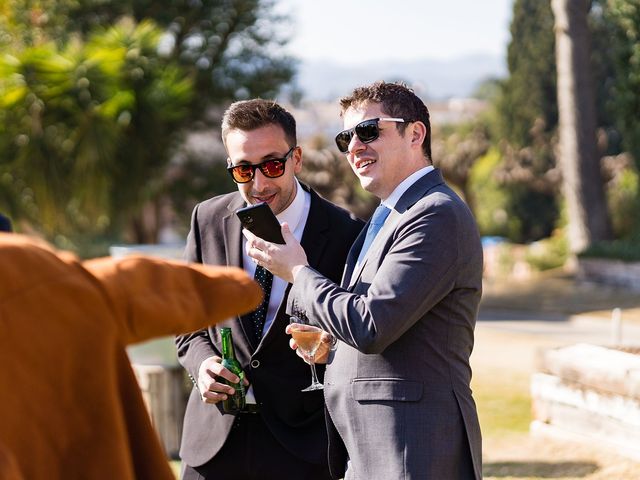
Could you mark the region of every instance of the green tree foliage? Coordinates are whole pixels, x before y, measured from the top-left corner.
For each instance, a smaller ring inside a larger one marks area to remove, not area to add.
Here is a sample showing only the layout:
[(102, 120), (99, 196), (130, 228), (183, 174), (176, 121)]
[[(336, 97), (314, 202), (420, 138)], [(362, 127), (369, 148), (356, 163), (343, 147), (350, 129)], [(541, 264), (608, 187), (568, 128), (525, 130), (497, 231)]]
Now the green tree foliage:
[[(204, 176), (202, 165), (191, 158), (169, 165), (185, 132), (219, 121), (214, 112), (228, 101), (251, 96), (274, 97), (280, 86), (291, 78), (295, 64), (280, 48), (287, 38), (279, 33), (285, 20), (272, 14), (272, 0), (5, 0), (0, 3), (0, 52), (6, 52), (0, 63), (0, 209), (9, 212), (20, 227), (42, 230), (49, 238), (74, 249), (83, 235), (88, 242), (107, 234), (121, 240), (128, 231), (128, 241), (156, 241), (158, 224), (149, 227), (148, 211), (157, 212), (170, 196), (184, 199), (201, 190), (196, 175)], [(224, 183), (219, 178), (208, 187)]]
[(493, 148), (475, 162), (470, 172), (471, 194), (476, 198), (481, 200), (477, 202), (474, 212), (475, 217), (482, 235), (497, 236), (510, 238), (516, 236), (521, 229), (518, 219), (508, 213), (508, 198), (506, 192), (496, 180), (494, 172), (499, 166), (501, 161), (501, 155), (497, 149)]
[[(606, 155), (603, 160), (604, 171), (608, 178), (608, 203), (615, 234), (622, 242), (631, 241), (631, 245), (620, 247), (619, 241), (611, 252), (638, 249), (637, 244), (640, 237), (640, 191), (637, 180), (640, 167), (640, 93), (640, 0), (594, 0), (591, 12), (591, 20), (595, 74), (596, 78), (598, 119), (601, 130), (599, 142), (601, 150)], [(628, 256), (623, 252), (622, 257)]]
[(153, 192), (159, 169), (168, 161), (171, 133), (185, 116), (192, 93), (191, 80), (177, 66), (169, 64), (156, 54), (156, 47), (162, 32), (149, 21), (136, 25), (131, 22), (123, 23), (92, 35), (86, 43), (72, 42), (61, 51), (52, 43), (22, 49), (14, 55), (4, 54), (0, 61), (0, 181), (3, 187), (0, 200), (14, 217), (29, 220), (51, 238), (85, 232), (102, 232), (125, 221)]
[(463, 198), (472, 211), (476, 211), (476, 197), (471, 190), (471, 178), (470, 173), (474, 164), (488, 151), (490, 144), (484, 122), (480, 120), (461, 124), (454, 126), (445, 126), (434, 131), (434, 138), (432, 142), (432, 155), (436, 166), (442, 170), (444, 176)]
[(608, 9), (607, 0), (593, 0), (589, 18), (590, 23), (592, 50), (592, 63), (596, 101), (597, 124), (600, 130), (599, 139), (599, 147), (602, 153), (608, 155), (618, 155), (622, 150), (621, 136), (616, 125), (614, 109), (612, 103), (613, 87), (616, 75), (615, 68), (615, 57), (614, 53), (615, 47), (613, 25), (607, 13)]
[[(505, 210), (514, 213), (520, 203), (532, 205), (520, 220), (530, 225), (529, 234), (524, 230), (516, 235), (510, 228), (511, 239), (535, 240), (537, 234), (551, 232), (560, 219), (560, 176), (556, 165), (555, 152), (557, 140), (557, 109), (554, 22), (549, 0), (515, 0), (511, 32), (512, 37), (508, 52), (509, 77), (502, 82), (495, 109), (496, 120), (489, 124), (495, 142), (500, 145), (502, 160), (495, 168), (494, 177), (507, 196), (507, 203), (514, 206)], [(626, 150), (637, 159), (638, 155), (634, 142), (640, 142), (640, 118), (637, 114), (640, 109), (639, 29), (640, 17), (639, 0), (593, 0), (590, 15), (592, 46), (592, 65), (595, 82), (599, 154), (608, 156), (603, 165), (608, 182), (609, 204), (621, 211), (634, 211), (640, 203), (632, 199), (627, 188), (624, 195), (618, 195), (617, 188), (635, 175), (636, 169), (612, 167), (608, 164), (623, 164), (620, 155)], [(617, 236), (629, 235), (629, 222), (614, 221)], [(632, 218), (640, 218), (637, 212)]]
[[(529, 0), (516, 0), (513, 9), (513, 19), (511, 25), (511, 41), (508, 47), (508, 58), (509, 77), (502, 83), (496, 102), (496, 125), (492, 131), (501, 145), (503, 160), (494, 173), (507, 198), (505, 209), (510, 215), (517, 215), (517, 221), (510, 221), (509, 238), (514, 241), (528, 241), (537, 240), (550, 234), (554, 227), (558, 212), (557, 200), (558, 184), (555, 173), (555, 158), (553, 152), (557, 122), (555, 47), (553, 27), (554, 20), (549, 1)], [(519, 229), (514, 228), (517, 223)]]
[(638, 223), (638, 212), (640, 212), (640, 178), (630, 155), (628, 154), (622, 154), (605, 158), (605, 169), (611, 172), (610, 177), (607, 194), (608, 205), (614, 230), (619, 238), (628, 238), (633, 235)]
[(22, 30), (23, 42), (29, 44), (39, 37), (49, 38), (64, 46), (74, 35), (85, 38), (97, 28), (112, 25), (125, 16), (140, 22), (147, 19), (153, 20), (165, 33), (160, 47), (163, 51), (194, 76), (197, 99), (192, 112), (202, 118), (207, 107), (224, 101), (258, 96), (275, 97), (281, 85), (292, 78), (295, 66), (294, 60), (283, 53), (282, 47), (288, 39), (284, 26), (290, 19), (273, 13), (274, 0), (40, 0), (7, 0), (15, 4), (15, 20), (31, 27)]
[[(497, 149), (493, 148), (475, 162), (470, 171), (469, 191), (471, 196), (476, 199), (474, 212), (482, 235), (490, 235), (503, 236), (514, 242), (526, 242), (547, 237), (553, 232), (552, 226), (557, 222), (557, 211), (553, 196), (547, 195), (525, 187), (528, 182), (519, 182), (505, 187), (496, 172), (500, 170), (503, 157)], [(534, 215), (530, 212), (541, 209)]]
[(615, 75), (612, 84), (612, 90), (610, 98), (610, 104), (615, 116), (615, 121), (622, 135), (624, 148), (634, 157), (637, 167), (640, 168), (640, 22), (640, 0), (609, 0), (604, 11), (604, 18), (609, 27), (611, 33), (610, 42)]
[(523, 147), (532, 144), (531, 130), (536, 122), (543, 121), (545, 132), (552, 132), (557, 124), (555, 44), (553, 29), (554, 21), (549, 0), (516, 0), (513, 9), (513, 17), (510, 29), (511, 41), (508, 47), (507, 60), (509, 75), (503, 86), (502, 95), (498, 104), (501, 136), (515, 147)]

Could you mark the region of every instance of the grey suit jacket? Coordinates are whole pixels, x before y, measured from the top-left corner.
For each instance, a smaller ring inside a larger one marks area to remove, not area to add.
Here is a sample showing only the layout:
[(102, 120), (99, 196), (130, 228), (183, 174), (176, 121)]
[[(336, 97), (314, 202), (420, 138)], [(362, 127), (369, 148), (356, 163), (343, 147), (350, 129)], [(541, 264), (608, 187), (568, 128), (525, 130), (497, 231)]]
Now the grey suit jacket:
[(439, 171), (435, 170), (418, 180), (401, 198), (371, 246), (365, 261), (354, 271), (354, 265), (364, 238), (364, 229), (350, 251), (341, 287), (310, 267), (303, 268), (290, 291), (288, 308), (303, 308), (309, 317), (340, 340), (326, 371), (324, 392), (330, 423), (340, 435), (330, 435), (330, 466), (336, 478), (343, 474), (347, 454), (350, 462), (345, 479), (424, 479), (445, 480), (481, 478), (481, 437), (475, 404), (470, 390), (471, 371), (469, 360), (473, 345), (474, 330), (482, 283), (482, 249), (476, 225), (467, 206), (443, 181)]
[[(258, 346), (252, 345), (240, 318), (234, 318), (222, 325), (177, 337), (178, 357), (192, 379), (197, 378), (199, 366), (203, 360), (213, 355), (221, 356), (219, 327), (231, 325), (236, 355), (253, 387), (256, 399), (260, 405), (262, 418), (276, 439), (289, 451), (308, 462), (320, 464), (327, 461), (327, 441), (324, 417), (324, 401), (321, 392), (300, 392), (310, 381), (309, 367), (288, 347), (289, 337), (284, 331), (289, 319), (285, 311), (287, 292), (285, 298), (272, 324)], [(242, 266), (242, 227), (234, 211), (246, 205), (237, 191), (199, 203), (194, 210), (185, 255), (189, 261), (211, 264)], [(349, 249), (364, 223), (317, 195), (314, 191), (303, 185), (311, 195), (310, 210), (301, 241), (311, 265), (328, 277), (339, 281)], [(187, 405), (180, 454), (182, 459), (192, 467), (200, 466), (215, 456), (225, 443), (235, 417), (223, 414), (220, 406), (203, 403), (194, 385)], [(219, 472), (222, 478), (230, 472)], [(325, 372), (320, 368), (319, 376)]]

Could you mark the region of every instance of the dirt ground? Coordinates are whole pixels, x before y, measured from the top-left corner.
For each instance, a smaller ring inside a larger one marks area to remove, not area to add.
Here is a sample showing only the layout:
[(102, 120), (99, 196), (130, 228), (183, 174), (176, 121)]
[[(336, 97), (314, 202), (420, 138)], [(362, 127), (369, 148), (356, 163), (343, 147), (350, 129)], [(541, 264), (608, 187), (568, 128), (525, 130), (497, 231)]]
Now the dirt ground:
[(501, 441), (485, 442), (484, 462), (483, 467), (485, 480), (502, 479), (542, 479), (551, 478), (569, 480), (640, 480), (640, 464), (610, 452), (582, 444), (555, 441), (545, 438), (527, 437), (506, 438)]
[[(588, 444), (533, 435), (527, 431), (515, 432), (491, 432), (483, 438), (485, 479), (534, 479), (549, 478), (569, 480), (575, 479), (594, 480), (640, 480), (640, 462), (621, 456), (594, 443)], [(569, 276), (554, 274), (522, 282), (495, 283), (486, 287), (483, 308), (584, 314), (605, 319), (615, 306), (623, 308), (625, 318), (634, 322), (640, 321), (640, 292), (623, 291), (600, 286), (578, 284)], [(479, 322), (476, 328), (476, 342), (472, 359), (475, 381), (484, 382), (513, 382), (513, 388), (525, 391), (530, 374), (535, 370), (536, 356), (540, 349), (557, 346), (553, 338), (521, 332), (510, 332), (496, 329)]]
[(612, 308), (621, 308), (625, 320), (640, 324), (640, 292), (618, 287), (588, 282), (577, 281), (572, 274), (561, 270), (553, 270), (519, 280), (510, 278), (484, 280), (482, 306), (486, 309), (505, 309), (546, 313), (556, 313), (570, 315), (588, 315), (595, 318), (610, 319)]

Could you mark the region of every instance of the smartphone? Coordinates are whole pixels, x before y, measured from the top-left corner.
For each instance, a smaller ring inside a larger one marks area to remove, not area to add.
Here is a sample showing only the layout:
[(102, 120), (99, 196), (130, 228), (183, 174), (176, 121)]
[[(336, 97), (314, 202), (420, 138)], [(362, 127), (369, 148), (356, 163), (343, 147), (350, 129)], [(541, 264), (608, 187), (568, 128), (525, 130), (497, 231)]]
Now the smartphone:
[(255, 235), (269, 242), (281, 244), (285, 244), (281, 231), (281, 227), (276, 217), (267, 203), (261, 203), (242, 208), (235, 212), (244, 227)]

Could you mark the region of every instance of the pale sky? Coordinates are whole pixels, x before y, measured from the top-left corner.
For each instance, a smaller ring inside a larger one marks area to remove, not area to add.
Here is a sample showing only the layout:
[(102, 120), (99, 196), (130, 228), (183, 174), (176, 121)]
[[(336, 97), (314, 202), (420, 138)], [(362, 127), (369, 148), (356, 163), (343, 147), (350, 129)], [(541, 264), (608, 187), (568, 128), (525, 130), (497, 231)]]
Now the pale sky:
[(445, 59), (479, 53), (504, 56), (509, 39), (509, 28), (513, 0), (278, 0), (277, 10), (291, 14), (295, 29), (287, 51), (304, 60), (329, 59), (340, 64), (357, 65), (379, 60)]

